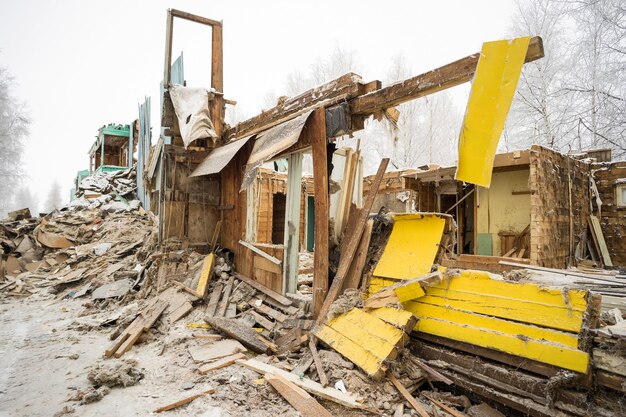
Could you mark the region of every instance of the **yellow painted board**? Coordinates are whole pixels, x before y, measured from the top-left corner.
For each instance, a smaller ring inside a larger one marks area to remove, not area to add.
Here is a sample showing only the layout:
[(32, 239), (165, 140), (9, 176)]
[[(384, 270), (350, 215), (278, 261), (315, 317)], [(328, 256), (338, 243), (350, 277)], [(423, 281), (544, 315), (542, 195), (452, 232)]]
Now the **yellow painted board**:
[[(462, 293), (437, 289), (427, 289), (427, 295), (417, 300), (418, 302), (441, 306), (493, 316), (556, 329), (578, 333), (583, 323), (583, 312), (565, 309), (557, 306), (534, 303), (510, 297), (488, 296), (466, 292)], [(403, 304), (410, 311), (412, 301)]]
[(326, 325), (322, 325), (315, 332), (316, 337), (326, 343), (339, 353), (355, 364), (369, 375), (376, 375), (380, 369), (382, 364), (382, 360), (366, 350), (351, 340), (340, 334), (340, 333)]
[(375, 328), (367, 328), (355, 325), (342, 316), (327, 325), (331, 328), (363, 348), (379, 359), (384, 360), (391, 356), (395, 358), (397, 354), (395, 343), (390, 343), (376, 334), (380, 327), (387, 326), (397, 330), (390, 325), (379, 319), (380, 325)]
[(579, 340), (577, 334), (570, 333), (538, 326), (520, 323), (484, 315), (465, 312), (454, 309), (417, 302), (414, 302), (407, 308), (419, 318), (431, 318), (487, 330), (508, 334), (513, 336), (539, 340), (543, 340), (571, 348), (577, 349)]
[[(345, 322), (349, 322), (350, 326), (362, 329), (374, 334), (379, 338), (394, 346), (398, 343), (403, 340), (404, 332), (387, 323), (376, 317), (369, 314), (358, 308), (355, 308), (350, 311), (340, 316), (328, 321), (329, 326), (336, 329), (337, 323)], [(341, 333), (349, 337), (347, 333)]]
[(507, 334), (480, 329), (465, 325), (429, 318), (424, 318), (419, 320), (416, 327), (418, 331), (451, 339), (483, 347), (497, 350), (514, 355), (523, 357), (582, 373), (587, 373), (589, 362), (589, 356), (586, 352), (532, 339), (528, 340)]
[(498, 144), (515, 92), (525, 59), (530, 37), (522, 37), (513, 39), (484, 43), (474, 77), (459, 140), (459, 160), (456, 175), (457, 180), (471, 183), (488, 188), (490, 186), (493, 167), (493, 162)]
[(554, 288), (543, 287), (533, 283), (521, 283), (492, 279), (489, 273), (482, 271), (466, 270), (448, 280), (444, 280), (431, 284), (427, 284), (428, 288), (438, 288), (444, 290), (466, 291), (474, 293), (507, 297), (531, 302), (557, 306), (582, 312), (586, 311), (588, 291), (571, 289), (565, 290)]
[(368, 315), (369, 314), (394, 326), (400, 329), (405, 329), (407, 325), (413, 318), (413, 313), (403, 309), (397, 308), (383, 307), (368, 311)]
[(408, 285), (399, 287), (394, 290), (396, 296), (400, 302), (403, 302), (416, 299), (421, 297), (425, 295), (425, 293), (421, 286), (419, 282), (415, 282)]
[(212, 271), (213, 267), (214, 258), (214, 254), (211, 253), (205, 257), (196, 292), (198, 296), (202, 298), (206, 296), (206, 294)]
[(446, 220), (437, 214), (429, 213), (417, 213), (415, 214), (395, 214), (393, 228), (388, 242), (374, 271), (374, 275), (378, 277), (401, 279), (413, 279), (426, 274), (430, 271), (440, 244)]

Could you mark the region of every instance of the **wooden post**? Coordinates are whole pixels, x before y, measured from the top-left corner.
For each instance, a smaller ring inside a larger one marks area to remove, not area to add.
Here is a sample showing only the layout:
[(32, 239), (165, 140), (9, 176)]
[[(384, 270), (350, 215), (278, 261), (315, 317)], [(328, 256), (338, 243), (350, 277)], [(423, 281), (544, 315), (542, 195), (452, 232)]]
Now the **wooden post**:
[(295, 293), (297, 288), (298, 257), (299, 251), (300, 208), (302, 186), (301, 188), (303, 154), (299, 152), (291, 154), (288, 158), (288, 171), (286, 205), (284, 236), (284, 243), (285, 249), (283, 267), (283, 293)]
[(166, 90), (168, 88), (170, 80), (171, 65), (172, 51), (172, 44), (173, 22), (173, 17), (171, 9), (168, 9), (167, 13), (166, 24), (165, 56), (164, 69), (164, 73), (163, 86)]
[(314, 259), (313, 294), (314, 315), (317, 316), (322, 307), (328, 288), (328, 271), (329, 243), (328, 239), (329, 227), (329, 201), (327, 147), (325, 112), (324, 107), (314, 111), (310, 117), (306, 132), (309, 136), (312, 147), (312, 152), (314, 180), (315, 214)]
[(221, 137), (223, 131), (224, 113), (224, 98), (223, 94), (224, 90), (223, 77), (223, 51), (222, 28), (221, 22), (219, 25), (212, 25), (212, 56), (211, 79), (211, 87), (220, 94), (216, 94), (211, 104), (211, 113), (213, 126), (218, 137)]

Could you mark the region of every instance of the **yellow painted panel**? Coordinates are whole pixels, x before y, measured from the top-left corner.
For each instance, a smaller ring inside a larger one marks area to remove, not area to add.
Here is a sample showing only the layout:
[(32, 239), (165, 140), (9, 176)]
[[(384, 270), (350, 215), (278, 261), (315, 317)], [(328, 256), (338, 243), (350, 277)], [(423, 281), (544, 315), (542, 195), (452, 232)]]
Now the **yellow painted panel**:
[(428, 318), (439, 319), (445, 321), (508, 334), (513, 336), (529, 338), (537, 340), (541, 339), (574, 349), (578, 349), (578, 339), (577, 335), (534, 325), (524, 324), (502, 319), (483, 315), (465, 312), (450, 308), (415, 302), (408, 307), (419, 319), (424, 318)]
[(196, 292), (200, 297), (205, 297), (207, 289), (213, 267), (214, 258), (214, 254), (210, 252), (210, 254), (206, 256), (203, 264), (203, 268), (201, 272), (197, 287)]
[[(579, 311), (569, 310), (556, 306), (534, 303), (509, 297), (487, 296), (480, 294), (474, 294), (466, 292), (462, 293), (437, 289), (428, 289), (427, 295), (417, 300), (421, 303), (449, 307), (459, 310), (469, 311), (481, 314), (538, 325), (571, 332), (578, 333), (582, 325), (583, 313)], [(410, 311), (412, 311), (411, 303), (416, 301), (410, 301), (403, 304)]]
[(379, 326), (372, 328), (358, 326), (347, 320), (343, 316), (327, 325), (331, 328), (352, 341), (379, 359), (384, 360), (393, 354), (395, 356), (396, 352), (395, 343), (391, 343), (377, 335), (377, 330), (384, 326), (398, 330), (392, 326), (378, 319)]
[(407, 324), (411, 321), (413, 317), (413, 313), (403, 309), (386, 307), (382, 307), (368, 311), (368, 315), (369, 314), (394, 326), (398, 328), (402, 329), (406, 328)]
[(371, 276), (368, 294), (370, 295), (383, 289), (384, 288), (397, 283), (401, 280)]
[(382, 360), (376, 357), (357, 344), (326, 325), (321, 325), (315, 333), (318, 338), (326, 343), (339, 353), (354, 363), (360, 368), (370, 375), (375, 375), (379, 370), (382, 364)]
[(426, 213), (419, 213), (415, 214), (395, 214), (393, 228), (389, 240), (379, 261), (374, 271), (374, 276), (399, 279), (413, 279), (430, 272), (433, 263), (441, 240), (445, 224), (445, 219), (434, 214)]
[(356, 328), (365, 329), (367, 332), (375, 334), (379, 338), (386, 341), (394, 346), (402, 340), (404, 336), (404, 332), (385, 322), (357, 308), (355, 308), (350, 311), (340, 316), (328, 321), (329, 326), (339, 331), (346, 336), (350, 338), (350, 335), (339, 330), (337, 327), (339, 323), (349, 322), (350, 326)]
[(560, 289), (544, 287), (531, 283), (521, 283), (492, 279), (489, 273), (483, 271), (465, 270), (450, 279), (428, 285), (427, 292), (431, 288), (439, 288), (445, 290), (453, 290), (461, 292), (465, 291), (479, 294), (501, 296), (530, 302), (556, 306), (583, 312), (587, 307), (586, 297), (588, 292), (584, 290), (577, 290), (571, 289), (564, 292)]
[(397, 288), (394, 291), (399, 301), (403, 302), (416, 299), (422, 297), (425, 293), (421, 286), (419, 282), (415, 282), (408, 285)]
[(418, 331), (443, 337), (487, 348), (493, 349), (582, 373), (587, 373), (589, 362), (589, 355), (581, 351), (537, 340), (520, 338), (512, 335), (475, 328), (471, 326), (463, 325), (430, 318), (424, 318), (419, 320), (416, 327)]
[(474, 77), (471, 91), (459, 140), (459, 160), (456, 175), (457, 180), (463, 181), (486, 187), (490, 187), (493, 162), (498, 144), (510, 107), (525, 59), (530, 37), (523, 37), (514, 39), (484, 43)]

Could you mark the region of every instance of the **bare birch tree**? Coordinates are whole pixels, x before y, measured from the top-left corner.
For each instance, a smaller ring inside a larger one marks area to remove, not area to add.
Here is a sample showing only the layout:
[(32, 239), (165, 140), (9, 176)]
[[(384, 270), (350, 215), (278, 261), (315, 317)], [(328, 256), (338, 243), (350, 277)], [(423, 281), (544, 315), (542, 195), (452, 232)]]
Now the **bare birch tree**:
[(44, 212), (51, 212), (62, 207), (62, 203), (63, 199), (61, 195), (61, 187), (57, 180), (54, 180), (49, 191), (46, 201), (44, 205)]

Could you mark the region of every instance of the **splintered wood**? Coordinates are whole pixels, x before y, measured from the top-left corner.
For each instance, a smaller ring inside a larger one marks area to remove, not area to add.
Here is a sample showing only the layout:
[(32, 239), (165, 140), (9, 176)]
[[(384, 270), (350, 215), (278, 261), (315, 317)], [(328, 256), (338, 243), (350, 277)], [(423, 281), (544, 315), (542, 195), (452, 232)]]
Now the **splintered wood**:
[(117, 337), (113, 343), (105, 352), (105, 356), (109, 357), (113, 356), (119, 358), (130, 349), (143, 333), (151, 328), (168, 306), (168, 302), (157, 298), (155, 302), (143, 312), (138, 315), (132, 323)]

